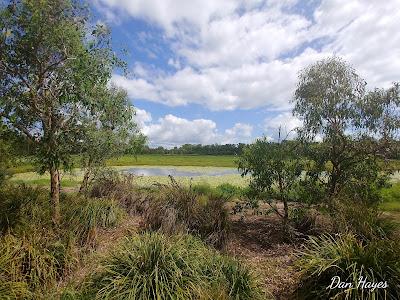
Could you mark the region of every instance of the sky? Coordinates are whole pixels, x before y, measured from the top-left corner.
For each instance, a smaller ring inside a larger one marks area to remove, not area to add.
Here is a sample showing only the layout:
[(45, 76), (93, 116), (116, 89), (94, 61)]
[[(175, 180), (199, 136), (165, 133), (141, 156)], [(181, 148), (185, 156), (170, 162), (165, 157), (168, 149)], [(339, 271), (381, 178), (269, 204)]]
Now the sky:
[(400, 81), (400, 0), (324, 0), (320, 1), (272, 0), (92, 0), (95, 22), (107, 24), (111, 29), (113, 46), (116, 51), (127, 50), (123, 58), (128, 64), (128, 74), (114, 73), (112, 79), (113, 83), (127, 90), (129, 97), (136, 109), (136, 121), (152, 146), (172, 147), (187, 143), (202, 144), (248, 143), (261, 136), (276, 139), (280, 125), (286, 133), (301, 125), (301, 121), (292, 116), (292, 100), (300, 70), (319, 60), (333, 55), (341, 57), (353, 66), (367, 82), (368, 89), (389, 87), (394, 81)]

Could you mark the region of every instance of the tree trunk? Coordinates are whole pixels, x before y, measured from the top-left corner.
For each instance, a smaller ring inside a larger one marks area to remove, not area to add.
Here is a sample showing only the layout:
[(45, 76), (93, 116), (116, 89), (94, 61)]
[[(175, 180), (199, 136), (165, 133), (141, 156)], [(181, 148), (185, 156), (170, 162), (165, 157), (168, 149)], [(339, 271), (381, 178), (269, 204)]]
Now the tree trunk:
[(87, 168), (85, 171), (84, 177), (79, 190), (79, 193), (83, 193), (87, 188), (90, 175), (90, 168)]
[(54, 225), (59, 225), (60, 221), (60, 177), (59, 170), (56, 168), (52, 167), (51, 169), (50, 167), (51, 191), (50, 196), (51, 194), (52, 215), (52, 221)]
[(283, 201), (284, 207), (284, 223), (286, 224), (288, 221), (289, 214), (288, 211), (288, 204), (287, 199), (284, 193), (283, 179), (282, 178), (281, 174), (278, 174), (278, 182), (280, 194), (281, 201)]
[(286, 198), (283, 199), (284, 209), (284, 221), (287, 222), (288, 220), (289, 215), (288, 208), (288, 203)]

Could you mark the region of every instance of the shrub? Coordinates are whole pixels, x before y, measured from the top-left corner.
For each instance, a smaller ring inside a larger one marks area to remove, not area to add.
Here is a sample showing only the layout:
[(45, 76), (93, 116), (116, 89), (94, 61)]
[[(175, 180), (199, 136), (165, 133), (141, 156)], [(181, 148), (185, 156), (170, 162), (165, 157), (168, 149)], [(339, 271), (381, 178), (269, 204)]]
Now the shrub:
[(350, 232), (356, 235), (358, 239), (366, 241), (377, 239), (381, 239), (391, 235), (395, 227), (395, 225), (389, 220), (383, 217), (376, 207), (367, 205), (364, 203), (359, 203), (352, 201), (339, 200), (335, 204), (335, 214), (336, 218), (334, 220), (336, 224), (336, 231), (343, 233)]
[(213, 193), (214, 192), (210, 184), (206, 182), (201, 182), (203, 183), (198, 183), (192, 186), (192, 191), (195, 193), (203, 195), (209, 195)]
[(141, 193), (139, 187), (134, 184), (134, 176), (130, 174), (121, 174), (115, 171), (107, 170), (98, 175), (91, 185), (89, 191), (89, 196), (93, 198), (103, 198), (114, 199), (130, 214), (140, 213), (143, 211), (143, 207), (148, 200), (148, 195), (145, 193)]
[[(385, 239), (383, 240), (375, 240), (368, 243), (364, 243), (360, 241), (352, 234), (334, 236), (324, 235), (318, 238), (311, 238), (302, 251), (298, 253), (299, 259), (296, 264), (300, 268), (302, 276), (300, 287), (298, 293), (305, 299), (400, 299), (400, 248), (398, 242)], [(357, 286), (361, 277), (370, 282), (387, 282), (388, 286), (386, 289), (358, 289)], [(339, 276), (342, 282), (351, 282), (353, 287), (348, 287), (344, 289), (337, 288), (331, 289), (327, 288), (332, 282), (333, 276)]]
[(221, 196), (225, 198), (229, 199), (235, 196), (239, 196), (243, 195), (243, 189), (237, 186), (227, 183), (225, 183), (218, 185), (216, 188), (216, 192)]
[(93, 276), (87, 292), (99, 299), (107, 298), (118, 299), (196, 299), (259, 299), (259, 291), (256, 283), (247, 269), (239, 263), (219, 255), (214, 251), (208, 248), (199, 240), (190, 236), (175, 236), (168, 238), (158, 233), (152, 233), (127, 239), (125, 243), (107, 259), (103, 262), (101, 271)]
[(72, 207), (70, 208), (68, 220), (74, 229), (74, 231), (80, 240), (82, 244), (93, 244), (97, 235), (97, 228), (109, 228), (118, 225), (122, 219), (124, 213), (123, 209), (119, 207), (118, 203), (114, 200), (105, 198), (97, 199), (77, 198), (75, 203), (71, 203)]
[(42, 234), (36, 233), (28, 236), (18, 237), (7, 233), (0, 241), (0, 299), (16, 299), (34, 297), (42, 297), (52, 289), (55, 285), (57, 280), (61, 279), (66, 274), (73, 264), (73, 256), (71, 248), (68, 243), (64, 243), (60, 240), (54, 241), (46, 237)]
[(310, 233), (315, 229), (316, 221), (316, 215), (312, 213), (312, 210), (301, 207), (294, 207), (290, 209), (289, 214), (289, 218), (293, 225), (295, 229), (301, 233)]
[(9, 230), (20, 232), (25, 232), (34, 227), (42, 228), (51, 226), (50, 208), (48, 191), (40, 188), (35, 188), (24, 185), (17, 185), (8, 184), (0, 189), (0, 233)]
[(147, 227), (152, 230), (160, 230), (165, 233), (170, 234), (179, 232), (190, 233), (200, 236), (206, 242), (218, 248), (223, 247), (227, 238), (229, 221), (227, 211), (224, 206), (226, 201), (222, 198), (214, 195), (209, 196), (196, 194), (192, 189), (184, 188), (171, 178), (171, 183), (168, 185), (159, 185), (160, 189), (158, 194), (153, 196), (153, 198), (148, 202), (148, 206), (144, 213), (144, 222)]

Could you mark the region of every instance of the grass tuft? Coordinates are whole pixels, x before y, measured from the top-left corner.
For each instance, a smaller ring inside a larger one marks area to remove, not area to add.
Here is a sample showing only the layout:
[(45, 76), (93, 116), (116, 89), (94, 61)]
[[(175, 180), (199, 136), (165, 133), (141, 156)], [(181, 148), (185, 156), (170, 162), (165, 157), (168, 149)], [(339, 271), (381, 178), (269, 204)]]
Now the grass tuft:
[[(375, 240), (368, 243), (364, 243), (360, 241), (352, 234), (335, 236), (325, 235), (318, 238), (310, 238), (304, 249), (297, 254), (299, 258), (296, 264), (301, 271), (302, 276), (299, 293), (302, 299), (400, 299), (400, 248), (398, 242), (387, 240)], [(387, 282), (388, 286), (386, 289), (358, 288), (359, 281), (362, 277), (370, 282)], [(342, 282), (349, 282), (353, 287), (328, 289), (334, 276), (338, 276)]]
[(144, 222), (149, 229), (154, 230), (160, 230), (166, 234), (185, 233), (190, 233), (200, 237), (209, 244), (217, 248), (223, 248), (227, 239), (229, 228), (228, 212), (225, 206), (225, 199), (214, 195), (204, 195), (194, 192), (193, 189), (184, 187), (179, 184), (171, 177), (171, 183), (168, 185), (159, 185), (159, 192), (148, 201), (148, 205), (144, 212)]
[(159, 233), (154, 233), (128, 238), (122, 246), (103, 262), (101, 271), (93, 275), (92, 280), (86, 293), (97, 299), (135, 299), (139, 300), (156, 299), (252, 299), (260, 299), (260, 293), (256, 282), (248, 270), (238, 262), (221, 256), (214, 251), (208, 248), (199, 240), (193, 237), (185, 235), (167, 237)]

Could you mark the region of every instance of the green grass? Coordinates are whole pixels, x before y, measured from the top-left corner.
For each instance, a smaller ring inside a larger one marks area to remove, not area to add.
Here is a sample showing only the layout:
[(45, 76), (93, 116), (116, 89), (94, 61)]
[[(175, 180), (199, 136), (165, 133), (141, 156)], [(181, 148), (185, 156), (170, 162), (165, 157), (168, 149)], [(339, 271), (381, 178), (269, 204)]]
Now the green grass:
[(381, 192), (381, 194), (383, 198), (383, 202), (380, 206), (380, 209), (387, 212), (400, 212), (400, 182), (395, 182), (397, 183), (392, 183), (391, 187), (383, 189)]
[[(133, 166), (137, 165), (162, 166), (188, 166), (231, 167), (236, 167), (235, 161), (237, 156), (224, 156), (202, 155), (171, 155), (149, 154), (143, 154), (136, 157), (133, 155), (125, 155), (120, 157), (107, 160), (107, 166)], [(11, 170), (14, 174), (21, 173), (32, 172), (36, 170), (31, 162), (32, 159), (27, 158), (17, 163)], [(79, 156), (73, 156), (73, 165), (78, 168), (80, 167)]]
[(92, 299), (135, 299), (139, 300), (152, 299), (173, 299), (177, 300), (212, 299), (240, 299), (246, 300), (266, 299), (261, 294), (258, 283), (246, 266), (236, 260), (219, 254), (205, 245), (199, 240), (187, 235), (167, 237), (158, 233), (129, 237), (125, 242), (108, 256), (90, 282), (85, 297)]
[[(334, 236), (324, 235), (317, 238), (311, 237), (302, 250), (298, 252), (298, 258), (300, 258), (295, 262), (301, 273), (299, 295), (301, 299), (399, 299), (400, 293), (398, 286), (400, 282), (400, 254), (398, 241), (394, 241), (387, 239), (380, 239), (372, 240), (366, 243), (361, 242), (352, 234)], [(386, 289), (379, 289), (357, 288), (359, 280), (361, 276), (369, 282), (387, 282), (388, 286)], [(342, 282), (351, 282), (354, 287), (338, 288), (326, 288), (331, 284), (333, 276), (339, 276)]]
[(138, 155), (136, 159), (133, 155), (125, 155), (119, 158), (115, 159), (111, 159), (107, 161), (107, 166), (121, 166), (144, 165), (169, 166), (197, 166), (226, 167), (236, 167), (235, 161), (236, 157), (234, 156), (223, 156), (201, 155), (168, 155), (149, 154), (145, 155)]

